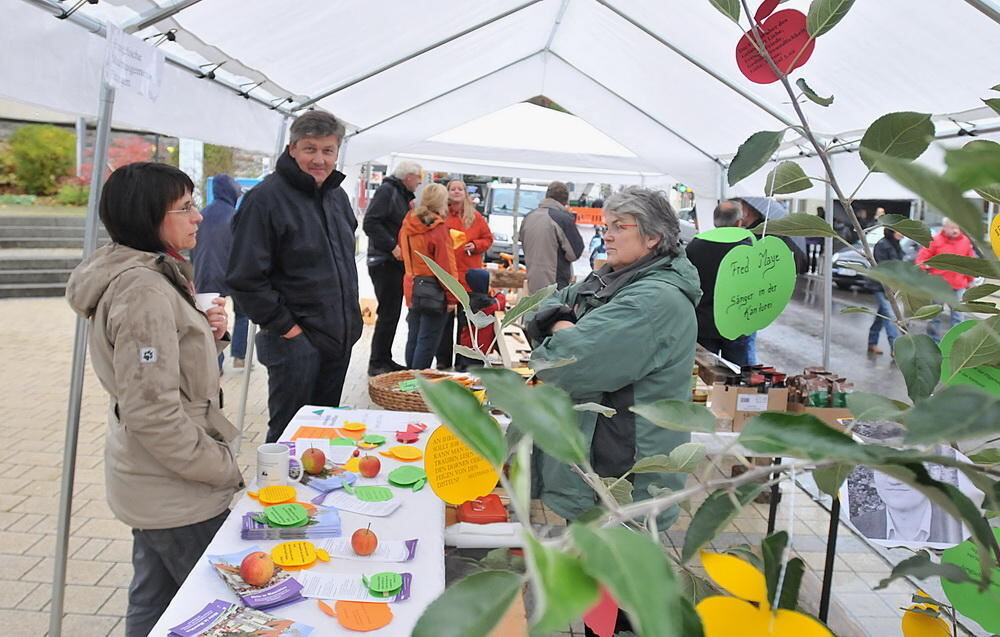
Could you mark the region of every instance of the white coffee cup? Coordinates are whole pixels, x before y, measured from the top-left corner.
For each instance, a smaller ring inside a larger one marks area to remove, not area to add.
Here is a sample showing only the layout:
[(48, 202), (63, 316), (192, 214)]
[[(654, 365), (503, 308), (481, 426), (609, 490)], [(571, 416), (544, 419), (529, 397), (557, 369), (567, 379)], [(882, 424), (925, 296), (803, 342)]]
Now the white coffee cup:
[(296, 460), (293, 467), (288, 446), (278, 443), (267, 443), (258, 447), (257, 454), (257, 483), (259, 487), (283, 485), (295, 483), (301, 476), (301, 464)]
[(197, 308), (203, 312), (205, 312), (215, 306), (213, 300), (222, 296), (216, 292), (208, 292), (206, 293), (201, 293), (195, 294), (195, 304)]

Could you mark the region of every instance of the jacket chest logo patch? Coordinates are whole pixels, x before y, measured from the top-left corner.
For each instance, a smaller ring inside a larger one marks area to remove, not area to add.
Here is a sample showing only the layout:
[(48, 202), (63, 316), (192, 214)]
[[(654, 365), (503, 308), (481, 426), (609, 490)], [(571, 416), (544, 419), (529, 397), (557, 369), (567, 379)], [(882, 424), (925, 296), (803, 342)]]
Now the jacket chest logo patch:
[(139, 349), (139, 361), (143, 364), (156, 362), (158, 359), (157, 349), (153, 347), (143, 347)]

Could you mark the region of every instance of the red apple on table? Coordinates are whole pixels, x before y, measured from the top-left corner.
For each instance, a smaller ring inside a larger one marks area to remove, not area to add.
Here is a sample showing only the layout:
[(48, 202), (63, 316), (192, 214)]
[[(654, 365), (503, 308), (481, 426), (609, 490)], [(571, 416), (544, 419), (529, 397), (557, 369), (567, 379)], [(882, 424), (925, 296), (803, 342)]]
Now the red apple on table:
[(381, 468), (380, 461), (377, 457), (368, 455), (366, 455), (360, 459), (359, 464), (358, 462), (359, 471), (363, 477), (370, 478), (377, 476)]
[(352, 535), (351, 540), (352, 548), (356, 554), (364, 556), (372, 554), (376, 550), (378, 543), (377, 536), (370, 529), (370, 524), (369, 527), (356, 530)]
[(275, 566), (270, 556), (266, 553), (259, 551), (248, 554), (242, 561), (240, 567), (240, 576), (246, 583), (252, 586), (262, 586), (268, 583), (274, 574)]
[(305, 472), (311, 475), (320, 475), (324, 470), (326, 462), (326, 457), (322, 450), (315, 448), (309, 448), (302, 454), (302, 465)]

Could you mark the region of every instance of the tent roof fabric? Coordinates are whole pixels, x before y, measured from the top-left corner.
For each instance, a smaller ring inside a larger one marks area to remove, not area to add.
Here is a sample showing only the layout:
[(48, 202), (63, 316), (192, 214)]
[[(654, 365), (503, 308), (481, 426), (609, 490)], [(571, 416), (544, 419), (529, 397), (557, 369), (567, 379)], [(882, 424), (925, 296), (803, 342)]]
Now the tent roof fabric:
[[(198, 64), (225, 63), (220, 69), (258, 94), (293, 109), (310, 101), (346, 120), (354, 131), (344, 149), (346, 163), (355, 164), (396, 153), (448, 157), (467, 167), (517, 163), (516, 150), (482, 142), (456, 148), (446, 132), (539, 94), (550, 98), (627, 149), (634, 166), (605, 161), (599, 143), (588, 149), (525, 148), (519, 171), (543, 173), (553, 167), (648, 173), (684, 182), (705, 198), (761, 194), (765, 169), (724, 194), (719, 169), (749, 135), (760, 130), (781, 130), (796, 117), (780, 84), (755, 85), (738, 73), (734, 51), (741, 31), (706, 0), (679, 3), (645, 0), (496, 0), (487, 4), (437, 0), (376, 6), (362, 0), (277, 2), (266, 0), (214, 0), (195, 3), (135, 34), (143, 38), (176, 27), (178, 41), (164, 45), (171, 53)], [(810, 61), (792, 76), (805, 78), (819, 94), (836, 96), (834, 105), (825, 109), (806, 101), (803, 106), (815, 130), (827, 137), (854, 138), (882, 113), (900, 110), (934, 113), (939, 130), (954, 130), (950, 116), (967, 129), (997, 125), (999, 119), (981, 101), (998, 79), (988, 63), (1000, 53), (997, 23), (975, 7), (976, 0), (940, 0), (932, 10), (915, 10), (911, 0), (857, 2), (843, 21), (819, 39)], [(104, 41), (31, 5), (52, 0), (27, 0), (9, 5), (0, 29), (0, 95), (71, 113), (95, 112)], [(120, 94), (115, 120), (133, 127), (270, 152), (278, 135), (282, 115), (170, 67), (158, 102)], [(165, 0), (114, 0), (80, 8), (80, 13), (126, 26), (172, 2)], [(902, 189), (883, 178), (866, 180), (861, 196), (899, 196)], [(837, 170), (848, 176), (864, 174), (856, 153), (837, 156)], [(808, 10), (808, 0), (789, 0), (781, 7)], [(796, 134), (788, 131), (785, 139), (796, 153)], [(816, 175), (815, 160), (806, 160), (807, 173)], [(818, 186), (802, 196), (821, 196)]]

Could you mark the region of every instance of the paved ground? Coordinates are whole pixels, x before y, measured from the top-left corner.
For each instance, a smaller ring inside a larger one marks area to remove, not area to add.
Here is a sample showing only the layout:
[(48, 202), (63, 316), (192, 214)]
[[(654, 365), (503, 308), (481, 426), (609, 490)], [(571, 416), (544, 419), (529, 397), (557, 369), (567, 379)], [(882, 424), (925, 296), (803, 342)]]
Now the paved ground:
[[(0, 617), (3, 635), (36, 637), (47, 633), (56, 519), (75, 317), (62, 299), (13, 299), (0, 301), (0, 357), (6, 364), (0, 366), (1, 405), (5, 419), (0, 427), (6, 441), (0, 459), (0, 521)], [(82, 412), (63, 634), (77, 637), (122, 635), (126, 588), (131, 577), (129, 530), (112, 517), (104, 498), (102, 458), (106, 397), (88, 366)], [(907, 603), (912, 587), (899, 582), (885, 591), (873, 592), (871, 586), (890, 571), (887, 562), (842, 527), (835, 576), (833, 626), (840, 637), (899, 634), (899, 607)], [(818, 315), (808, 302), (796, 300), (778, 323), (762, 334), (759, 347), (762, 359), (793, 371), (800, 365), (818, 363)], [(801, 490), (789, 488), (780, 513), (780, 528), (791, 528), (796, 549), (810, 569), (803, 600), (807, 608), (816, 608), (828, 516)], [(885, 360), (868, 361), (863, 354), (864, 319), (853, 315), (835, 325), (836, 370), (851, 376), (869, 367), (870, 390), (896, 395), (899, 389), (898, 373)], [(263, 367), (253, 373), (242, 458), (248, 462), (266, 427), (266, 383)], [(766, 507), (755, 505), (746, 509), (714, 543), (717, 548), (740, 543), (758, 543), (765, 529)], [(371, 327), (366, 327), (364, 340), (356, 348), (345, 392), (345, 402), (360, 407), (368, 405), (365, 370)], [(226, 410), (234, 418), (241, 378), (226, 362), (224, 385), (230, 399)], [(666, 535), (674, 542), (680, 538), (689, 518), (685, 516)], [(405, 337), (405, 325), (402, 321), (396, 348), (401, 350)], [(572, 634), (583, 634), (576, 625)]]

